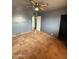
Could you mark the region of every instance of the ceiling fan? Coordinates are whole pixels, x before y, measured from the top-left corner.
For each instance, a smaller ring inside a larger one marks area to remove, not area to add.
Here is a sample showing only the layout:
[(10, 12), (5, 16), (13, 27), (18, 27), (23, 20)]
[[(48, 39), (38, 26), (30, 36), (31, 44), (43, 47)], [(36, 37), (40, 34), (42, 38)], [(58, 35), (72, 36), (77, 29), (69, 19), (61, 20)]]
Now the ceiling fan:
[(34, 0), (28, 0), (31, 2), (31, 6), (27, 6), (29, 7), (33, 7), (34, 9), (34, 11), (43, 11), (45, 8), (46, 7), (48, 6), (48, 3), (42, 1)]

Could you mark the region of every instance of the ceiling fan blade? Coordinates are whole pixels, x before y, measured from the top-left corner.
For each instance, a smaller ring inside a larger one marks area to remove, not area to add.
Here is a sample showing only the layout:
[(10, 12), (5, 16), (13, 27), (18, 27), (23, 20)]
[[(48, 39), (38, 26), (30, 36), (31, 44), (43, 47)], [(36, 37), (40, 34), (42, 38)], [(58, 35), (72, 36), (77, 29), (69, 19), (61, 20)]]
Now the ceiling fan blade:
[(40, 7), (47, 7), (47, 5), (40, 5)]
[(35, 2), (31, 1), (32, 4), (35, 5)]
[(36, 0), (30, 0), (33, 5), (36, 5)]
[(42, 7), (38, 8), (42, 11), (44, 11), (44, 8), (40, 8)]

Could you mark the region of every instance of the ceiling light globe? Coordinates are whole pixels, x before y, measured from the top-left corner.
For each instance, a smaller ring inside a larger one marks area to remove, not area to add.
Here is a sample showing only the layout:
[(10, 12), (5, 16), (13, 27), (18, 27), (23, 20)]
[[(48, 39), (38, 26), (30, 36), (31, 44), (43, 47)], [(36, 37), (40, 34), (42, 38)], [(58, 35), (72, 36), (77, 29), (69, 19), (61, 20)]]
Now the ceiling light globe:
[(35, 11), (39, 11), (39, 8), (37, 7), (36, 6)]

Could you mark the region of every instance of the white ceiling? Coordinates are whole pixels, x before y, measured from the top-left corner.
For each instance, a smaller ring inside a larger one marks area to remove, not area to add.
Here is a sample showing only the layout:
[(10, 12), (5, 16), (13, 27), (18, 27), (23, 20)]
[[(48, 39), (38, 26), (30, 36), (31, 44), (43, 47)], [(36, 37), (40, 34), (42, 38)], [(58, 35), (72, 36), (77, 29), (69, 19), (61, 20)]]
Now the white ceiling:
[[(62, 9), (67, 7), (67, 0), (37, 0), (40, 1), (47, 2), (48, 4), (48, 5), (45, 9), (45, 11), (55, 10)], [(12, 4), (13, 12), (20, 11), (24, 11), (28, 9), (33, 9), (30, 7), (31, 8), (27, 8), (29, 4), (30, 5), (32, 4), (28, 1), (30, 0), (12, 0)]]

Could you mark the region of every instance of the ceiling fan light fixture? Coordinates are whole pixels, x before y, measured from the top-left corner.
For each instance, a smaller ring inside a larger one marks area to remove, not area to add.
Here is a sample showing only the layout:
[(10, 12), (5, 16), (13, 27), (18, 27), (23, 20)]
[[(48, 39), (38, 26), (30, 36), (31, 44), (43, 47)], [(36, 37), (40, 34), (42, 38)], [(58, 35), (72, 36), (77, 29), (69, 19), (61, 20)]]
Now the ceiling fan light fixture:
[(37, 7), (35, 7), (35, 11), (39, 11), (39, 8)]

